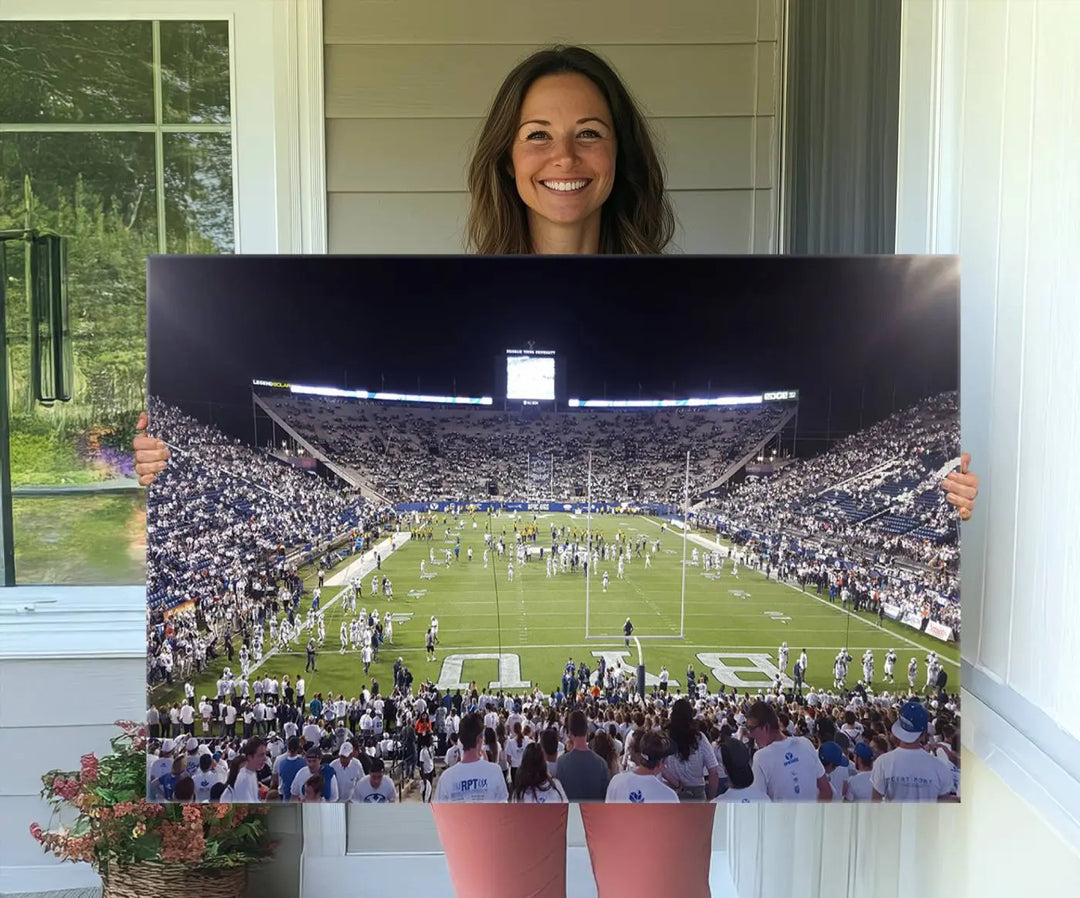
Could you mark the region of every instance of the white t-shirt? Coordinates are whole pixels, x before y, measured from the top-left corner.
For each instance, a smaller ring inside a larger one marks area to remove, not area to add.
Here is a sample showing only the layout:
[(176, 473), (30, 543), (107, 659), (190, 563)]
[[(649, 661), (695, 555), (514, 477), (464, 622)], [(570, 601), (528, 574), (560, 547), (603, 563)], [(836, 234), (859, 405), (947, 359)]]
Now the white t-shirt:
[(936, 757), (923, 750), (898, 748), (877, 757), (871, 773), (871, 782), (874, 789), (888, 800), (905, 802), (922, 801), (936, 801), (940, 796), (949, 794), (953, 789), (953, 777), (951, 768)]
[(446, 767), (449, 767), (461, 761), (462, 755), (461, 747), (459, 743), (453, 743), (447, 748), (444, 759)]
[(849, 761), (848, 766), (837, 767), (828, 775), (833, 791), (833, 801), (843, 801), (843, 785), (855, 775), (855, 769), (853, 764)]
[(195, 789), (195, 801), (202, 803), (208, 802), (210, 798), (210, 793), (214, 785), (218, 784), (221, 780), (217, 772), (212, 769), (206, 772), (198, 771), (192, 778)]
[(847, 785), (847, 790), (846, 801), (871, 801), (873, 788), (871, 781), (871, 775), (870, 771), (863, 771), (856, 774), (849, 779)]
[(535, 803), (539, 804), (556, 803), (568, 803), (568, 799), (562, 786), (557, 779), (553, 778), (545, 788), (534, 789), (530, 788), (520, 796), (510, 800), (515, 803)]
[(330, 766), (334, 771), (338, 786), (339, 795), (343, 796), (345, 801), (353, 793), (359, 780), (364, 777), (363, 768), (359, 761), (352, 759), (346, 767), (340, 757), (331, 762)]
[(377, 789), (371, 785), (370, 775), (359, 779), (352, 794), (352, 800), (365, 803), (392, 803), (397, 801), (397, 791), (389, 777), (383, 776)]
[(256, 803), (260, 801), (259, 794), (259, 786), (256, 771), (250, 770), (246, 766), (242, 766), (239, 772), (234, 786), (231, 790), (227, 789), (222, 796), (222, 803)]
[(765, 790), (756, 784), (751, 784), (751, 786), (741, 789), (730, 789), (713, 799), (713, 803), (744, 803), (767, 802), (771, 801)]
[(787, 737), (755, 751), (752, 761), (754, 784), (762, 787), (773, 801), (817, 801), (817, 780), (826, 772), (812, 743), (804, 737)]
[(505, 757), (510, 767), (519, 767), (526, 747), (533, 741), (524, 737), (519, 748), (516, 736), (509, 739), (505, 746)]
[(421, 750), (419, 757), (420, 765), (421, 769), (424, 774), (430, 774), (434, 769), (434, 756), (433, 751), (430, 747), (426, 746)]
[(626, 771), (615, 775), (609, 781), (605, 799), (606, 803), (679, 803), (678, 794), (659, 779), (658, 775), (651, 774), (641, 774), (631, 771)]
[(484, 759), (470, 762), (463, 761), (444, 771), (437, 781), (434, 797), (435, 802), (507, 802), (508, 792), (503, 774), (498, 765)]

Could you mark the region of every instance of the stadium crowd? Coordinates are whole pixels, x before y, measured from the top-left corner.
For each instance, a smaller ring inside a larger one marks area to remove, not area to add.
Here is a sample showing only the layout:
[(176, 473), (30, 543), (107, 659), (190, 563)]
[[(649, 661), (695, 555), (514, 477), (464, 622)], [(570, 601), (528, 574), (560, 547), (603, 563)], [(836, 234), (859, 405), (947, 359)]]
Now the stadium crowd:
[[(575, 410), (526, 416), (473, 407), (425, 407), (410, 404), (271, 394), (262, 399), (308, 443), (336, 462), (354, 470), (391, 501), (474, 500), (487, 497), (490, 483), (504, 499), (585, 497), (592, 449), (592, 496), (595, 501), (618, 502), (632, 498), (645, 503), (683, 505), (685, 489), (687, 450), (691, 455), (691, 494), (705, 489), (724, 476), (730, 466), (760, 445), (776, 430), (787, 408), (777, 404), (728, 408), (646, 409), (632, 412)], [(538, 484), (531, 463), (544, 471)]]
[[(731, 536), (736, 542), (754, 547), (751, 563), (778, 569), (782, 577), (817, 585), (819, 593), (834, 586), (838, 592), (847, 587), (858, 607), (887, 603), (951, 627), (959, 634), (959, 545), (955, 519), (938, 485), (943, 471), (955, 457), (959, 434), (956, 392), (932, 397), (840, 442), (829, 451), (810, 459), (791, 461), (771, 476), (745, 480), (697, 515), (697, 525)], [(851, 582), (839, 583), (845, 572)]]
[(174, 447), (172, 460), (147, 495), (148, 660), (151, 682), (174, 679), (174, 668), (201, 670), (208, 658), (233, 651), (228, 633), (246, 633), (298, 600), (302, 587), (296, 572), (300, 564), (328, 555), (331, 541), (343, 541), (350, 550), (360, 535), (370, 538), (395, 519), (391, 510), (377, 508), (352, 491), (335, 488), (322, 478), (256, 451), (154, 399), (149, 405), (159, 436)]
[[(423, 801), (608, 801), (951, 800), (959, 797), (959, 697), (941, 692), (873, 693), (859, 683), (854, 691), (764, 692), (696, 688), (690, 698), (659, 689), (642, 698), (631, 689), (598, 690), (595, 677), (575, 694), (533, 692), (517, 694), (471, 689), (440, 692), (432, 682), (408, 682), (399, 658), (391, 693), (383, 697), (376, 682), (352, 699), (277, 693), (262, 724), (243, 723), (243, 734), (208, 707), (193, 727), (168, 720), (168, 709), (151, 709), (147, 718), (152, 745), (147, 764), (147, 793), (156, 799), (200, 801), (279, 800), (392, 802), (417, 792)], [(487, 772), (488, 786), (466, 798), (456, 790), (464, 778)], [(795, 757), (799, 768), (783, 761)]]

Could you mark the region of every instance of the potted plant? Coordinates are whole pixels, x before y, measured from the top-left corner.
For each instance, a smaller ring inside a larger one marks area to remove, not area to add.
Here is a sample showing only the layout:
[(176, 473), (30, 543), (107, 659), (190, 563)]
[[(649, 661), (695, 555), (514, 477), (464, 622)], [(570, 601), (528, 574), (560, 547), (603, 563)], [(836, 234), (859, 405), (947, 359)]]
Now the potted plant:
[(116, 721), (123, 733), (110, 741), (114, 752), (101, 758), (91, 754), (82, 755), (79, 772), (52, 770), (42, 775), (42, 797), (53, 807), (53, 822), (75, 810), (74, 821), (46, 831), (36, 822), (30, 825), (31, 835), (49, 852), (62, 860), (90, 863), (103, 879), (103, 898), (144, 898), (148, 894), (197, 895), (201, 898), (238, 898), (245, 893), (248, 865), (272, 856), (276, 846), (270, 839), (265, 805), (158, 803), (146, 802), (146, 728), (130, 721)]

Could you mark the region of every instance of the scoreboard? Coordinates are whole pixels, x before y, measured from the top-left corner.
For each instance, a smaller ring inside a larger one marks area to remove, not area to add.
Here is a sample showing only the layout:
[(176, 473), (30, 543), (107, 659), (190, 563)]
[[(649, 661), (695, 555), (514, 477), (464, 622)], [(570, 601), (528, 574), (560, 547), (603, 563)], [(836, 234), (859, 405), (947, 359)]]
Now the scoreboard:
[(518, 350), (506, 350), (506, 400), (511, 401), (519, 401), (554, 402), (556, 397), (555, 385), (556, 377), (555, 351), (550, 351), (530, 349)]

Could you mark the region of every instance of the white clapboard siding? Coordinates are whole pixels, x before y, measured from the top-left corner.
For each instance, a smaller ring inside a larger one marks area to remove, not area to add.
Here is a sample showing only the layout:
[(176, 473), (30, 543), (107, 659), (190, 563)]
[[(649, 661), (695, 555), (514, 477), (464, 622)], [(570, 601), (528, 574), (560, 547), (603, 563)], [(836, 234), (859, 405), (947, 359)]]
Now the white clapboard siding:
[(465, 173), (482, 120), (499, 83), (516, 63), (539, 47), (562, 42), (592, 46), (615, 65), (650, 118), (664, 162), (673, 203), (680, 211), (680, 225), (673, 252), (769, 252), (777, 250), (778, 115), (781, 79), (780, 4), (775, 0), (691, 0), (670, 4), (615, 0), (584, 4), (565, 0), (548, 4), (421, 1), (409, 5), (363, 0), (327, 0), (324, 6), (326, 140), (329, 250), (338, 253), (459, 253), (464, 251)]
[(754, 190), (747, 189), (719, 191), (671, 191), (670, 196), (677, 220), (677, 229), (674, 241), (678, 251), (688, 254), (736, 254), (752, 252), (753, 230)]
[(589, 45), (604, 43), (619, 44), (740, 43), (756, 40), (757, 30), (775, 29), (776, 0), (756, 4), (751, 0), (681, 0), (669, 3), (626, 2), (623, 15), (613, 15), (610, 3), (583, 3), (578, 0), (549, 0), (543, 3), (499, 0), (415, 0), (407, 4), (391, 0), (332, 0), (325, 4), (325, 27), (328, 43), (501, 44), (531, 44), (557, 40)]
[(463, 238), (468, 196), (462, 191), (454, 193), (364, 193), (330, 194), (328, 199), (329, 251), (335, 253), (384, 254), (412, 253), (421, 254), (453, 254), (465, 252)]
[(110, 723), (119, 718), (145, 719), (145, 662), (143, 658), (105, 659), (74, 658), (67, 660), (4, 660), (0, 665), (0, 728), (86, 727)]
[[(392, 119), (332, 119), (327, 122), (327, 182), (329, 193), (364, 192), (452, 192), (465, 190), (467, 166), (482, 123), (481, 118), (396, 118)], [(773, 119), (769, 117), (722, 117), (656, 118), (651, 121), (659, 151), (670, 173), (666, 186), (672, 190), (701, 189), (772, 188)], [(434, 146), (440, 147), (440, 153), (431, 153)]]
[[(532, 51), (531, 47), (500, 45), (328, 45), (326, 49), (326, 117), (469, 117), (485, 114), (498, 85), (512, 68)], [(722, 45), (594, 46), (614, 65), (650, 116), (701, 116), (752, 115), (757, 111), (757, 74), (771, 66), (772, 55), (764, 51), (759, 65), (756, 44), (726, 44)]]
[[(330, 253), (388, 254), (401, 252), (401, 231), (414, 235), (408, 244), (411, 254), (453, 254), (464, 252), (462, 238), (469, 195), (462, 191), (455, 193), (364, 193), (330, 194), (329, 208)], [(690, 254), (713, 253), (746, 253), (751, 251), (754, 232), (754, 189), (705, 191), (672, 191), (670, 197), (678, 222), (673, 251)]]
[[(37, 796), (42, 786), (39, 776), (49, 770), (79, 771), (81, 755), (92, 752), (99, 756), (111, 752), (110, 739), (121, 732), (111, 724), (73, 726), (65, 724), (61, 726), (0, 727), (0, 758), (19, 759), (19, 763), (0, 765), (0, 796)], [(32, 764), (32, 772), (25, 769)]]

